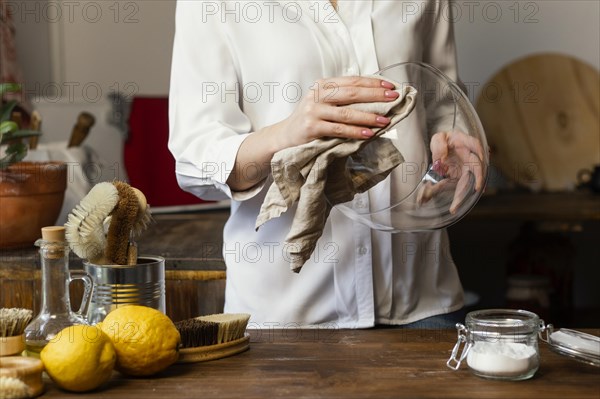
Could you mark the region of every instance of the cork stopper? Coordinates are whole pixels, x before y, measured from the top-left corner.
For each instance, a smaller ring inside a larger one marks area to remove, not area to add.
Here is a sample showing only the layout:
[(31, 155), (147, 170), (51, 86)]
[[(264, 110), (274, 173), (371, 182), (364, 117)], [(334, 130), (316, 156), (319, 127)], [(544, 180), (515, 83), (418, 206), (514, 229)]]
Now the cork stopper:
[(49, 226), (41, 228), (42, 234), (42, 240), (49, 242), (66, 242), (65, 233), (65, 226)]

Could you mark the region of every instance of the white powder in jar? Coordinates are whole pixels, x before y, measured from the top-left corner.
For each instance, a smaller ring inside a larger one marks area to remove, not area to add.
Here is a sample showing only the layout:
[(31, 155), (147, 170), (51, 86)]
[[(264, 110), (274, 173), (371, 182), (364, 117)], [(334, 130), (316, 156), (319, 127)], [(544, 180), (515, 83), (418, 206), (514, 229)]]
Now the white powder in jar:
[(470, 368), (483, 374), (494, 376), (517, 376), (522, 375), (533, 369), (538, 367), (538, 357), (535, 348), (522, 343), (504, 342), (476, 342), (471, 348), (468, 353), (467, 362)]

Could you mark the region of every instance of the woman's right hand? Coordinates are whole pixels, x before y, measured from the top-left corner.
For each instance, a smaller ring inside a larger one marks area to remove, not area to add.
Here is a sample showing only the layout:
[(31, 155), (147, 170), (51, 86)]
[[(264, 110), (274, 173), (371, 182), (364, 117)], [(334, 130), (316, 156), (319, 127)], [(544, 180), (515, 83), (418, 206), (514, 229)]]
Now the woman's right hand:
[(359, 111), (340, 106), (355, 103), (392, 101), (399, 96), (391, 83), (376, 78), (356, 77), (337, 77), (317, 81), (306, 96), (300, 101), (292, 114), (280, 122), (260, 129), (247, 137), (242, 143), (238, 151), (234, 168), (227, 181), (232, 190), (237, 191), (246, 190), (263, 180), (269, 172), (271, 159), (275, 153), (286, 148), (297, 146), (322, 137), (336, 137), (354, 139), (367, 139), (373, 136), (372, 128), (383, 128), (391, 122), (386, 116)]
[(341, 106), (354, 103), (373, 102), (383, 102), (395, 100), (399, 94), (394, 90), (394, 85), (384, 80), (373, 78), (348, 76), (323, 79), (315, 82), (309, 93), (301, 100), (293, 113), (283, 121), (271, 126), (277, 133), (277, 148), (281, 149), (304, 144), (316, 139), (326, 137), (335, 137), (355, 139), (366, 139), (373, 136), (372, 128), (382, 128), (389, 124), (390, 119), (382, 115), (364, 112)]

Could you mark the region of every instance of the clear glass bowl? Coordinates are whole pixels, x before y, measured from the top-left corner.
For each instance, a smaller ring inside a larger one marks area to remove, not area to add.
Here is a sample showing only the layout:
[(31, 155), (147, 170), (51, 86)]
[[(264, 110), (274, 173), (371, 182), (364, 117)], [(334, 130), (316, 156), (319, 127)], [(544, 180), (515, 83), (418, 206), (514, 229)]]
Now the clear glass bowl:
[[(393, 65), (381, 70), (377, 74), (396, 83), (398, 88), (409, 85), (417, 89), (416, 106), (409, 116), (388, 129), (381, 137), (392, 141), (406, 161), (399, 165), (382, 181), (366, 192), (355, 196), (352, 201), (333, 205), (345, 215), (374, 229), (391, 232), (432, 230), (446, 227), (458, 221), (470, 211), (481, 196), (487, 179), (489, 160), (487, 141), (480, 121), (472, 105), (458, 85), (436, 68), (424, 63), (407, 62)], [(362, 159), (366, 157), (378, 157), (374, 145), (366, 144), (358, 155), (348, 158), (346, 167), (353, 170), (370, 168)], [(448, 149), (447, 156), (441, 157), (442, 151), (432, 152), (432, 148)]]

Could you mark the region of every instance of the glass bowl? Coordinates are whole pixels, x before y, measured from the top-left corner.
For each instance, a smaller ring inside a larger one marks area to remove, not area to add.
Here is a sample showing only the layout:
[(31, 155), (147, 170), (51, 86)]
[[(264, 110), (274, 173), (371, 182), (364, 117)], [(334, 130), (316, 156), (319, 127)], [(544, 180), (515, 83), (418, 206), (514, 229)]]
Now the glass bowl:
[[(487, 180), (489, 160), (487, 140), (479, 118), (467, 97), (458, 85), (436, 68), (424, 63), (409, 62), (391, 65), (376, 73), (395, 83), (397, 90), (408, 84), (417, 90), (415, 107), (408, 117), (394, 125), (387, 127), (385, 133), (374, 140), (388, 139), (392, 141), (404, 158), (404, 162), (394, 168), (386, 178), (366, 192), (355, 195), (352, 201), (337, 204), (330, 202), (337, 209), (350, 218), (377, 230), (393, 232), (430, 230), (444, 228), (458, 221), (470, 211), (481, 196)], [(372, 141), (361, 149), (360, 154), (348, 158), (345, 167), (355, 171), (369, 169), (369, 164), (363, 160), (378, 156)]]

